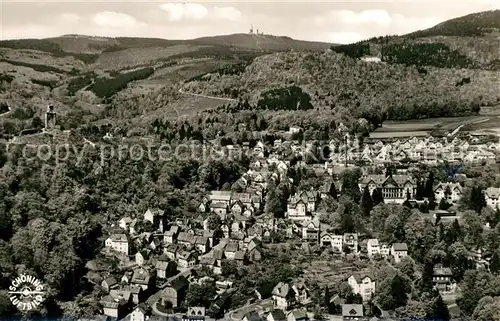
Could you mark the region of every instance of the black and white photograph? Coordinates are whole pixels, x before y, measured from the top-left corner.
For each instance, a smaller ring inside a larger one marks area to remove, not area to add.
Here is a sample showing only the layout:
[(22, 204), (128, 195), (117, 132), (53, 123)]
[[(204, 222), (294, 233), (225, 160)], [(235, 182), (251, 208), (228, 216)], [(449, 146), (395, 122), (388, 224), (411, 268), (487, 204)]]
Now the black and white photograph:
[(0, 0), (0, 321), (500, 321), (500, 0), (273, 1), (63, 0)]

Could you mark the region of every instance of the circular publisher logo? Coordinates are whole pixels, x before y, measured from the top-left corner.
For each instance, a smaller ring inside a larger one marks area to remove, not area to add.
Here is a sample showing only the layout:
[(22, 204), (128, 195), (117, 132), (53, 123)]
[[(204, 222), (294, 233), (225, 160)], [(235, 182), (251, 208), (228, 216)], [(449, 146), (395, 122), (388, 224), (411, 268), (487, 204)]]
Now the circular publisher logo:
[(43, 284), (36, 278), (30, 275), (22, 274), (13, 280), (8, 292), (9, 293), (12, 304), (22, 311), (27, 311), (35, 309), (43, 302), (43, 296), (45, 293), (43, 288)]

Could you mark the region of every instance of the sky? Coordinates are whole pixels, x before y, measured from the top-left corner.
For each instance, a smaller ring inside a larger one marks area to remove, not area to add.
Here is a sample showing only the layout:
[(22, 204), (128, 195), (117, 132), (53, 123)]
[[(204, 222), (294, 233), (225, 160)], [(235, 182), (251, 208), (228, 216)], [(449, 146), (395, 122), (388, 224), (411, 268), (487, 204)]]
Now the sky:
[(114, 37), (120, 36), (141, 37), (153, 37), (169, 39), (190, 39), (198, 37), (249, 32), (251, 25), (265, 34), (291, 37), (296, 39), (337, 43), (349, 43), (376, 36), (402, 34), (431, 27), (448, 19), (476, 12), (487, 10), (500, 9), (500, 0), (443, 1), (403, 0), (382, 2), (378, 1), (325, 1), (317, 2), (295, 1), (248, 1), (198, 2), (110, 0), (106, 1), (88, 0), (84, 1), (66, 0), (38, 1), (16, 0), (0, 0), (0, 39), (41, 38), (54, 37), (66, 34), (78, 34)]

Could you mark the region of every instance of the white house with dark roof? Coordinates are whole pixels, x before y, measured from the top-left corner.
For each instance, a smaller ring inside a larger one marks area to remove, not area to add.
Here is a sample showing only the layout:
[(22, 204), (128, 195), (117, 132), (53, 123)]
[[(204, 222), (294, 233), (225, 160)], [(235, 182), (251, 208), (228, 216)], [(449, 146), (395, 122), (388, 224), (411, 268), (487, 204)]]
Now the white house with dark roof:
[(391, 252), (391, 247), (387, 244), (383, 243), (381, 244), (380, 245), (380, 253), (383, 257), (387, 257), (389, 256)]
[(453, 279), (453, 274), (450, 268), (446, 267), (439, 266), (435, 266), (433, 270), (433, 280), (434, 288), (438, 290), (441, 294), (445, 294), (454, 293), (456, 288), (456, 283)]
[(153, 224), (154, 224), (157, 217), (163, 217), (164, 213), (164, 211), (160, 209), (153, 209), (149, 208), (144, 214), (144, 220), (151, 222)]
[(145, 321), (148, 314), (147, 310), (145, 305), (141, 304), (134, 309), (130, 315), (130, 321)]
[(110, 248), (117, 252), (127, 255), (129, 254), (129, 241), (126, 235), (124, 234), (112, 234), (105, 242), (105, 246)]
[(151, 252), (150, 250), (140, 250), (142, 251), (138, 251), (135, 255), (135, 261), (137, 265), (141, 266), (145, 264), (148, 260), (150, 258)]
[(147, 221), (151, 222), (151, 223), (155, 229), (159, 229), (162, 233), (164, 229), (164, 224), (163, 220), (165, 212), (163, 210), (156, 208), (149, 208), (144, 214), (144, 220)]
[(219, 215), (223, 221), (226, 219), (226, 216), (228, 212), (228, 207), (225, 203), (221, 202), (217, 202), (215, 203), (211, 203), (210, 206), (210, 210), (215, 213)]
[(224, 249), (224, 253), (225, 257), (229, 260), (234, 260), (236, 252), (237, 252), (239, 248), (239, 244), (235, 242), (231, 242), (227, 244)]
[(164, 248), (164, 254), (171, 260), (175, 260), (177, 255), (178, 249), (179, 251), (179, 246), (176, 244), (171, 244)]
[(402, 258), (408, 255), (408, 247), (406, 243), (393, 243), (391, 247), (391, 254), (394, 258), (395, 262), (398, 263), (400, 262)]
[(230, 206), (231, 204), (232, 195), (231, 191), (211, 191), (208, 197), (207, 201), (208, 201), (213, 204), (216, 203), (222, 203), (226, 205), (226, 206)]
[(371, 299), (375, 292), (375, 282), (370, 276), (366, 275), (361, 276), (357, 274), (352, 274), (347, 280), (348, 284), (350, 285), (353, 290), (353, 294), (360, 294), (364, 301), (367, 301)]
[(101, 298), (100, 302), (103, 308), (103, 314), (110, 317), (117, 318), (122, 318), (125, 314), (128, 305), (130, 301), (130, 295), (128, 298), (125, 296), (121, 298), (119, 297), (114, 297), (110, 295), (107, 295)]
[(320, 238), (320, 245), (326, 247), (331, 246), (334, 252), (341, 253), (343, 253), (343, 247), (344, 239), (343, 235), (335, 235), (331, 233), (325, 231), (321, 233)]
[(320, 238), (320, 224), (319, 219), (312, 219), (314, 220), (304, 222), (302, 229), (302, 237), (304, 240), (318, 242)]
[(378, 239), (369, 239), (367, 242), (367, 252), (369, 257), (373, 257), (375, 255), (380, 254), (380, 248)]
[(196, 240), (196, 235), (195, 237), (194, 233), (184, 232), (180, 232), (177, 238), (177, 243), (185, 246), (194, 245)]
[(169, 230), (164, 233), (164, 237), (163, 240), (165, 244), (171, 244), (175, 242), (180, 231), (179, 227), (176, 225), (172, 225)]
[(289, 312), (287, 316), (287, 321), (305, 321), (309, 320), (309, 319), (305, 310), (299, 309), (301, 310), (294, 310)]
[(358, 252), (358, 234), (356, 233), (345, 233), (343, 236), (343, 244), (347, 245), (352, 253), (357, 254)]
[(304, 220), (308, 218), (307, 215), (308, 212), (314, 212), (316, 209), (316, 204), (318, 200), (318, 193), (313, 191), (304, 191), (294, 195), (288, 200), (287, 207), (287, 211), (286, 215), (289, 219), (296, 220)]
[(246, 261), (246, 252), (244, 251), (236, 251), (233, 259), (239, 267), (245, 265)]
[(413, 178), (407, 175), (392, 175), (387, 177), (384, 175), (366, 175), (361, 178), (359, 185), (360, 191), (363, 192), (366, 185), (371, 195), (377, 187), (382, 193), (385, 203), (401, 204), (408, 198), (413, 199), (416, 192), (417, 185)]
[(112, 289), (114, 289), (118, 287), (119, 286), (118, 282), (115, 277), (111, 276), (102, 281), (101, 284), (102, 289), (106, 292), (108, 292)]
[(196, 265), (196, 259), (197, 259), (193, 252), (187, 251), (182, 251), (178, 253), (176, 258), (178, 267), (183, 268), (189, 268), (195, 265)]
[(459, 183), (440, 182), (434, 189), (434, 193), (435, 199), (438, 203), (442, 200), (440, 199), (446, 198), (445, 200), (449, 203), (456, 203), (461, 200), (463, 193), (463, 189)]
[(203, 254), (207, 253), (209, 249), (209, 243), (210, 245), (208, 238), (203, 236), (196, 236), (195, 239), (195, 248)]
[(189, 307), (186, 314), (182, 317), (182, 321), (201, 321), (205, 320), (206, 315), (206, 311), (205, 307)]
[(495, 210), (499, 207), (500, 188), (490, 187), (488, 187), (484, 192), (484, 194), (487, 206)]
[(132, 219), (133, 218), (128, 217), (124, 217), (118, 221), (118, 225), (121, 229), (126, 230), (128, 230), (130, 223), (131, 225)]
[(307, 304), (309, 301), (310, 296), (309, 289), (304, 281), (296, 281), (292, 286), (292, 288), (295, 293), (295, 295), (296, 301), (303, 305)]
[(241, 215), (245, 207), (241, 201), (237, 200), (231, 205), (230, 209), (232, 214), (235, 215)]
[(151, 274), (146, 270), (142, 268), (140, 268), (135, 270), (132, 277), (131, 284), (137, 286), (141, 287), (144, 291), (148, 290), (148, 289), (151, 285), (152, 281)]
[(302, 200), (298, 198), (292, 198), (288, 201), (287, 206), (287, 210), (286, 214), (287, 218), (291, 219), (292, 220), (305, 220), (308, 218), (307, 215), (307, 204)]
[(279, 282), (273, 289), (272, 294), (272, 298), (275, 308), (285, 310), (289, 308), (295, 301), (295, 293), (289, 283)]
[(342, 307), (342, 317), (344, 321), (351, 320), (362, 320), (364, 317), (363, 305), (361, 304), (343, 304)]
[(165, 279), (174, 275), (177, 271), (177, 266), (175, 262), (171, 261), (157, 261), (155, 266), (156, 274), (157, 272), (157, 277), (161, 279)]

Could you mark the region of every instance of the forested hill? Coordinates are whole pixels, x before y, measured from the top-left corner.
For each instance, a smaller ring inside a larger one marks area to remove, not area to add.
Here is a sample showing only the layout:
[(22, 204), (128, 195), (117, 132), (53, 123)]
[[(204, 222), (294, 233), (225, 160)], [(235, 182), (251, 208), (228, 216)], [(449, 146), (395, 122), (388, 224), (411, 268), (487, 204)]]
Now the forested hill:
[[(195, 93), (236, 98), (243, 101), (248, 100), (247, 109), (274, 109), (278, 105), (287, 110), (302, 109), (310, 103), (316, 109), (337, 115), (339, 119), (364, 117), (375, 123), (388, 119), (411, 119), (467, 115), (477, 113), (482, 106), (496, 106), (500, 101), (500, 73), (493, 71), (406, 66), (402, 64), (371, 63), (333, 52), (319, 53), (278, 53), (257, 58), (242, 72), (229, 75), (216, 73), (185, 83), (185, 90)], [(301, 90), (288, 90), (295, 85)]]
[[(500, 10), (478, 13), (450, 20), (429, 29), (401, 36), (388, 36), (375, 38), (352, 44), (331, 46), (332, 52), (316, 53), (279, 53), (257, 58), (246, 68), (231, 74), (216, 72), (192, 79), (185, 84), (185, 89), (194, 93), (223, 96), (240, 99), (242, 103), (235, 109), (273, 109), (278, 105), (285, 109), (302, 109), (306, 104), (300, 102), (309, 101), (314, 108), (331, 112), (347, 119), (367, 118), (375, 125), (386, 119), (402, 120), (435, 117), (459, 116), (475, 114), (483, 107), (500, 105), (500, 36)], [(301, 89), (295, 89), (289, 90), (295, 86)]]
[(418, 38), (421, 37), (444, 36), (449, 36), (472, 37), (483, 36), (489, 33), (500, 30), (500, 10), (494, 10), (492, 11), (486, 11), (472, 14), (448, 20), (431, 28), (411, 33), (406, 36)]
[(500, 70), (500, 18), (500, 10), (475, 13), (452, 19), (439, 24), (431, 28), (400, 36), (382, 36), (351, 44), (332, 46), (332, 50), (342, 53), (354, 58), (359, 58), (363, 56), (379, 56), (384, 62), (420, 66), (433, 66), (443, 68), (465, 68), (495, 70)]

